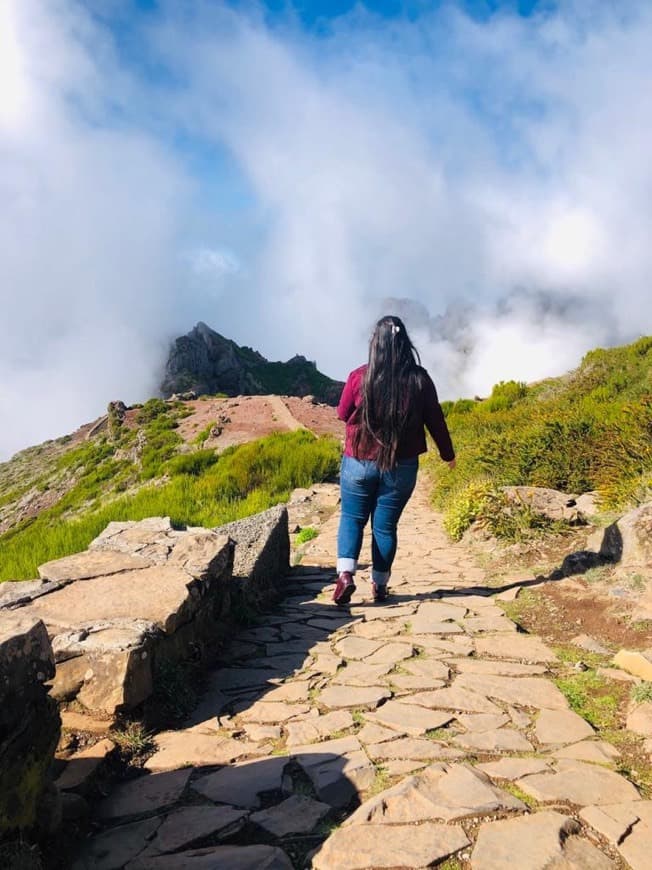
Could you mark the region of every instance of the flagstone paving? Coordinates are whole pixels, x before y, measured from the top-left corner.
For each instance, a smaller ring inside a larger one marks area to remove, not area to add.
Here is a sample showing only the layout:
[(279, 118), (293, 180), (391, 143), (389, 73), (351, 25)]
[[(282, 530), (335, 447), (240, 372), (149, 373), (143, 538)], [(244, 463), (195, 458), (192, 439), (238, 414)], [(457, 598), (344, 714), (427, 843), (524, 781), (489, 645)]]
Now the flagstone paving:
[(618, 752), (573, 711), (550, 677), (557, 656), (540, 638), (519, 632), (484, 585), (483, 573), (461, 545), (451, 545), (429, 507), (423, 483), (404, 513), (390, 601), (374, 605), (363, 570), (349, 611), (337, 610), (331, 603), (337, 515), (327, 521), (305, 551), (304, 566), (289, 572), (287, 598), (256, 626), (242, 632), (223, 656), (224, 665), (209, 676), (207, 691), (185, 727), (158, 735), (158, 748), (140, 777), (117, 786), (97, 808), (98, 833), (88, 840), (75, 865), (76, 870), (160, 870), (181, 868), (358, 870), (424, 868), (455, 858), (454, 866), (474, 870), (616, 870), (649, 868), (652, 849), (652, 806), (616, 768)]

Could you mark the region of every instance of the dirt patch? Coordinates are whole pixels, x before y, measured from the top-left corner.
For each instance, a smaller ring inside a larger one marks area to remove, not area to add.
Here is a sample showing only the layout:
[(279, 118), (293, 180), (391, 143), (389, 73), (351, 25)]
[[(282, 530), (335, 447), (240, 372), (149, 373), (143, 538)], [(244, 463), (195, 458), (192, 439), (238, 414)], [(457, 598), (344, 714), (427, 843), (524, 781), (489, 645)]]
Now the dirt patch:
[[(183, 403), (192, 413), (180, 422), (177, 432), (188, 443), (195, 441), (200, 434), (210, 427), (213, 433), (203, 442), (205, 447), (220, 450), (277, 432), (287, 432), (298, 426), (308, 428), (317, 435), (341, 435), (343, 426), (337, 419), (335, 408), (325, 405), (313, 405), (300, 399), (271, 396), (242, 396), (230, 398), (208, 398), (195, 400)], [(282, 413), (279, 407), (281, 401), (287, 413)]]
[(622, 647), (643, 650), (652, 646), (652, 624), (648, 622), (633, 622), (628, 611), (601, 594), (595, 592), (587, 581), (575, 578), (569, 578), (558, 582), (549, 581), (530, 590), (523, 598), (518, 600), (515, 615), (521, 625), (529, 632), (537, 634), (554, 644), (568, 644), (578, 635), (585, 634), (595, 639), (608, 649), (616, 651)]

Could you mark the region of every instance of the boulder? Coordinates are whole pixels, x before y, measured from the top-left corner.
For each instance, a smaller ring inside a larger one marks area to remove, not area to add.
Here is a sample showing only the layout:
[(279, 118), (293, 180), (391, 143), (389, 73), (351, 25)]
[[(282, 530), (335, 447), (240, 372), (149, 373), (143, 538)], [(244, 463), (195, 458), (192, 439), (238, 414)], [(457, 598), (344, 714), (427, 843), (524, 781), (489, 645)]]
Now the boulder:
[(536, 513), (547, 517), (552, 520), (564, 520), (574, 525), (586, 525), (586, 516), (596, 513), (595, 499), (591, 493), (580, 496), (570, 495), (550, 488), (530, 486), (507, 486), (502, 488), (509, 501), (519, 505), (525, 505), (529, 507)]
[(618, 574), (644, 573), (649, 575), (652, 568), (652, 502), (648, 502), (630, 511), (604, 530), (600, 529), (589, 538), (588, 547), (598, 552), (605, 561), (617, 563)]

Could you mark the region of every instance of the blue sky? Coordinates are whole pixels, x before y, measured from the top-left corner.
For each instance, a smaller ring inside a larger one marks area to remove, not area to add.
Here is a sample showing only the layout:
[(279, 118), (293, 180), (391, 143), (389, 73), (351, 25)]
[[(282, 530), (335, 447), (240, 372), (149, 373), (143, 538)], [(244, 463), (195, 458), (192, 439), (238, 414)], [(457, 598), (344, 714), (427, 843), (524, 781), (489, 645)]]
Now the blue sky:
[(302, 353), (340, 379), (364, 357), (368, 333), (376, 317), (391, 310), (403, 315), (443, 397), (481, 394), (502, 378), (531, 380), (566, 371), (592, 346), (628, 340), (652, 328), (649, 288), (652, 221), (652, 6), (648, 0), (571, 0), (548, 2), (366, 3), (190, 2), (186, 0), (9, 0), (0, 7), (0, 72), (4, 87), (0, 110), (0, 189), (0, 285), (5, 316), (0, 324), (0, 417), (14, 420), (14, 430), (0, 432), (0, 455), (70, 429), (101, 412), (109, 399), (139, 400), (154, 393), (169, 340), (201, 321), (276, 360)]

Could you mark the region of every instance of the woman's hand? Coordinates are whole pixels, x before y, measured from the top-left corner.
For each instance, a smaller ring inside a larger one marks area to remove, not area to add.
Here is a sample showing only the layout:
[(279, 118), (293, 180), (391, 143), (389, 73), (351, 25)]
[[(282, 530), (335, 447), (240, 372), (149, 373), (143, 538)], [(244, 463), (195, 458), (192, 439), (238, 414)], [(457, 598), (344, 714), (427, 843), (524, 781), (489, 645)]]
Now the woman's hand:
[(447, 462), (448, 467), (451, 469), (455, 469), (456, 465), (456, 460), (454, 457), (453, 459)]

